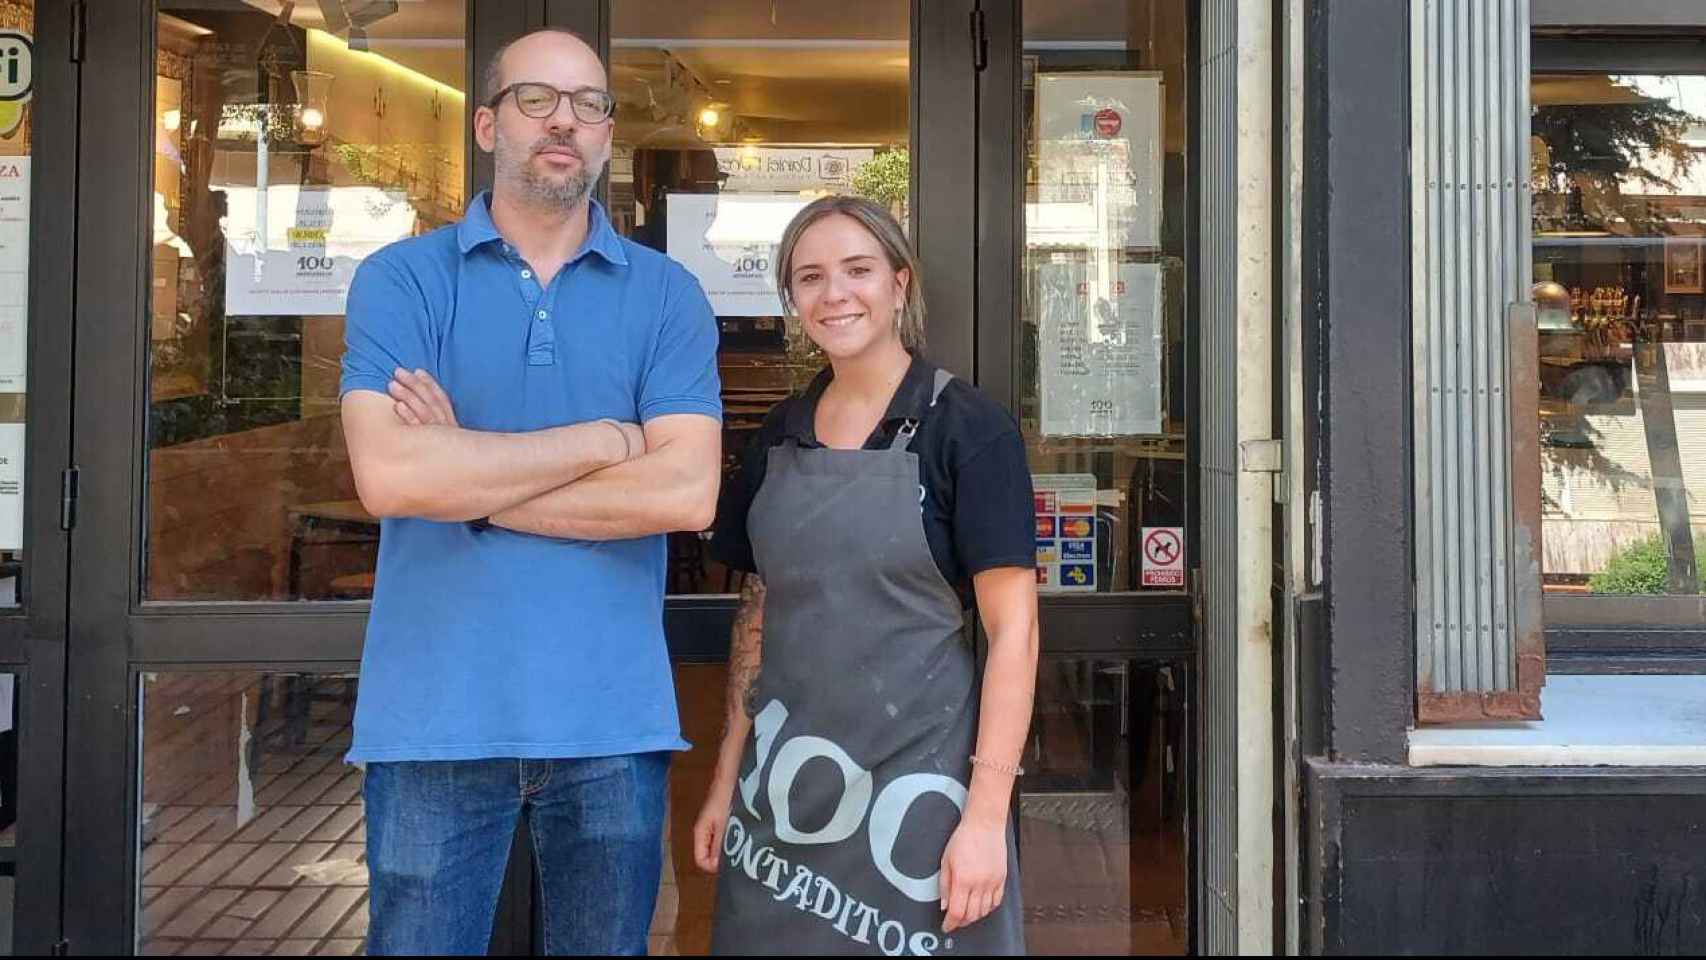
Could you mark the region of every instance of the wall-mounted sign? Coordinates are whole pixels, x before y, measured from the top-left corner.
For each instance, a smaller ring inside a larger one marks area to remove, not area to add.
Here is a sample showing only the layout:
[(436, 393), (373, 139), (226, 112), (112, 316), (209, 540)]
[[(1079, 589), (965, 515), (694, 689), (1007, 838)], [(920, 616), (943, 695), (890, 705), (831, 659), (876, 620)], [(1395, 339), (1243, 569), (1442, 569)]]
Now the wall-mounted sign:
[(21, 423), (0, 424), (0, 550), (19, 550), (23, 549), (24, 503), (25, 425)]
[(30, 191), (31, 161), (29, 157), (0, 156), (0, 393), (20, 393), (25, 391), (26, 351), (28, 322)]
[(1036, 535), (1036, 575), (1039, 592), (1093, 592), (1097, 590), (1096, 477), (1089, 474), (1033, 474)]
[(227, 246), (225, 311), (228, 316), (286, 315), (342, 315), (352, 274), (362, 260), (385, 245), (414, 234), (417, 214), (403, 192), (370, 187), (304, 187), (276, 184), (266, 189), (267, 238), (264, 246), (257, 241), (255, 187), (220, 187), (228, 193), (228, 214), (223, 222)]
[(774, 257), (786, 225), (810, 200), (798, 196), (671, 193), (668, 197), (666, 252), (694, 273), (718, 317), (782, 316), (783, 310), (774, 280)]
[(1032, 218), (1027, 218), (1027, 242), (1034, 246), (1040, 243), (1117, 248), (1159, 248), (1163, 184), (1161, 176), (1163, 89), (1160, 73), (1122, 71), (1040, 73), (1037, 78), (1036, 138), (1039, 164), (1036, 206), (1062, 205), (1075, 211), (1042, 219), (1075, 227), (1070, 236), (1044, 237), (1031, 228)]
[(1162, 424), (1162, 378), (1161, 273), (1158, 263), (1115, 263), (1108, 257), (1056, 254), (1054, 259), (1039, 263), (1034, 271), (1039, 318), (1038, 344), (1042, 435), (1049, 436), (1113, 436), (1160, 433)]
[(875, 155), (871, 148), (790, 148), (743, 146), (714, 148), (719, 170), (725, 177), (721, 188), (726, 192), (796, 192), (804, 190), (827, 190), (833, 192), (844, 192), (850, 189), (854, 173)]
[(1141, 586), (1181, 589), (1185, 586), (1184, 572), (1185, 552), (1182, 527), (1143, 527), (1141, 545), (1142, 552)]
[(24, 105), (30, 100), (33, 90), (33, 45), (31, 35), (16, 29), (0, 29), (0, 137), (8, 136), (18, 128), (24, 113)]

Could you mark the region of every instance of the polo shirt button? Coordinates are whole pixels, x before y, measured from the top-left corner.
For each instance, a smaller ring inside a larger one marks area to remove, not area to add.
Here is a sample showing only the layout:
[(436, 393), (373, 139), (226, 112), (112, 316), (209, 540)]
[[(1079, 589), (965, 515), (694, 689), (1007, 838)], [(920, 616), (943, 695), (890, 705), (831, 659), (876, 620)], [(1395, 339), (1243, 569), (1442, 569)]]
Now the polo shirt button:
[(522, 270), (520, 275), (522, 279), (530, 279), (532, 275), (529, 270)]
[(542, 310), (537, 312), (537, 317), (541, 320), (546, 319), (548, 315), (546, 311)]

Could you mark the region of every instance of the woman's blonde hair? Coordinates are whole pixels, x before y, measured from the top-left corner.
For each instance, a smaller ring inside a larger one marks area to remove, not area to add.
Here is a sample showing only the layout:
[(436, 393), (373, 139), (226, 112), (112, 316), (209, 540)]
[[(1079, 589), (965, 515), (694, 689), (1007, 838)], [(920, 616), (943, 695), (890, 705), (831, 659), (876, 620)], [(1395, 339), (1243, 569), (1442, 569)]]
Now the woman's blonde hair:
[(907, 270), (908, 276), (904, 301), (896, 322), (902, 342), (909, 350), (922, 351), (925, 345), (924, 309), (918, 260), (899, 224), (887, 209), (867, 199), (842, 195), (831, 195), (815, 200), (797, 213), (785, 230), (777, 254), (776, 277), (784, 308), (792, 315), (795, 311), (791, 288), (792, 259), (799, 239), (808, 228), (825, 217), (840, 214), (853, 218), (876, 240), (893, 271)]

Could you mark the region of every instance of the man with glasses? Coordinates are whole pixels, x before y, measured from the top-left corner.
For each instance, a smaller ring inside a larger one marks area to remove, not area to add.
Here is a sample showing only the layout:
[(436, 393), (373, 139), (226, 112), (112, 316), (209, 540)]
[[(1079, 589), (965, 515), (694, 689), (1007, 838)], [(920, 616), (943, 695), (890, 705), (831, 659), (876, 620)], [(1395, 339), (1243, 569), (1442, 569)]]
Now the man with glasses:
[(368, 509), (384, 519), (350, 760), (363, 763), (371, 905), (368, 950), (374, 954), (484, 954), (518, 819), (526, 815), (539, 872), (545, 951), (554, 954), (644, 954), (660, 876), (662, 819), (669, 752), (683, 749), (662, 625), (666, 532), (708, 527), (717, 495), (721, 413), (715, 318), (699, 285), (680, 264), (618, 236), (591, 192), (610, 154), (614, 101), (597, 54), (572, 34), (547, 30), (518, 39), (493, 58), (474, 119), (477, 142), (495, 157), (494, 187), (473, 199), (461, 223), (388, 246), (362, 263), (349, 291), (342, 389), (343, 422), (358, 492)]

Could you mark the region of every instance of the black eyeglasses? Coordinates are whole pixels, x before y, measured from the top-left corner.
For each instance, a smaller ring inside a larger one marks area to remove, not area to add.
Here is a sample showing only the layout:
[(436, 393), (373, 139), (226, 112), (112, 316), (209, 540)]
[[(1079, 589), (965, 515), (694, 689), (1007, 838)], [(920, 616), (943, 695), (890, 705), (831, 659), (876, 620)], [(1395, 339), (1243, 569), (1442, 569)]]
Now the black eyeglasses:
[(593, 87), (585, 87), (568, 90), (560, 90), (549, 84), (536, 82), (520, 82), (505, 87), (491, 98), (486, 106), (496, 110), (505, 96), (513, 93), (517, 107), (527, 117), (538, 119), (549, 117), (557, 110), (562, 98), (568, 98), (574, 116), (583, 123), (594, 124), (605, 122), (614, 114), (615, 100), (608, 91)]

